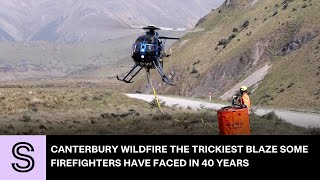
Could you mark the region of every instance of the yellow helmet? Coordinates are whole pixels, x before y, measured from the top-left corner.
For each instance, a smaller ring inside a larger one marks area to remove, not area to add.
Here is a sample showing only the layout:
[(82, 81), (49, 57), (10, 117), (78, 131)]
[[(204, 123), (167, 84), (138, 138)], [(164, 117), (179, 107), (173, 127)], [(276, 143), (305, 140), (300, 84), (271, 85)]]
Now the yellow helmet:
[(239, 89), (242, 91), (247, 91), (249, 89), (245, 86), (243, 86)]

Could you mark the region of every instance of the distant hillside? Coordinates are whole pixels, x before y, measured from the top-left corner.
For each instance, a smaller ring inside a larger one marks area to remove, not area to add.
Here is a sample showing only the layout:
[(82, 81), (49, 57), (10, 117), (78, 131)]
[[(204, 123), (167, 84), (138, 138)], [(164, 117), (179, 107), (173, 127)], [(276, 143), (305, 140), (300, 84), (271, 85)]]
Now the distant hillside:
[[(119, 67), (117, 63), (119, 59), (126, 57), (130, 54), (131, 42), (136, 36), (130, 36), (123, 39), (122, 38), (101, 43), (62, 44), (43, 42), (24, 43), (12, 42), (0, 42), (0, 74), (1, 76), (0, 81), (35, 78), (44, 78), (63, 77), (74, 72), (83, 71), (87, 69), (97, 68), (104, 66), (117, 69)], [(129, 62), (130, 58), (126, 61)]]
[[(187, 96), (207, 97), (210, 91), (216, 99), (229, 101), (242, 84), (250, 87), (252, 100), (255, 105), (268, 106), (298, 110), (309, 110), (320, 111), (320, 35), (320, 20), (319, 16), (320, 8), (320, 1), (312, 0), (228, 0), (219, 8), (200, 20), (194, 32), (189, 33), (182, 38), (181, 43), (175, 45), (172, 51), (172, 56), (166, 60), (165, 72), (172, 74), (172, 78), (177, 86), (171, 87), (163, 84), (155, 71), (153, 77), (157, 82), (158, 93), (175, 94)], [(133, 91), (140, 90), (145, 91), (145, 78), (142, 74), (139, 80), (131, 87)]]
[[(198, 19), (220, 5), (222, 0), (215, 1), (207, 0), (182, 0), (168, 1), (134, 0), (130, 1), (124, 0), (58, 0), (54, 1), (50, 0), (2, 0), (0, 8), (0, 81), (34, 78), (45, 78), (70, 76), (75, 77), (107, 77), (114, 76), (121, 68), (125, 73), (132, 62), (131, 58), (122, 59), (130, 55), (131, 45), (138, 36), (145, 32), (137, 27), (153, 24), (163, 27), (182, 28), (191, 28), (196, 24)], [(172, 32), (164, 31), (164, 35), (170, 35)], [(173, 32), (179, 34), (186, 32)]]
[(194, 26), (199, 18), (203, 16), (222, 3), (222, 0), (210, 1), (212, 0), (177, 0), (173, 1), (169, 0), (156, 1), (146, 0), (109, 0), (105, 1), (101, 0), (54, 0), (2, 0), (0, 8), (0, 40), (11, 41), (46, 41), (65, 42), (69, 43), (90, 41), (99, 42), (110, 39), (113, 39), (132, 34), (136, 31), (129, 28), (132, 27), (143, 26), (149, 24), (156, 24), (160, 26), (178, 28), (190, 28)]
[[(64, 44), (48, 42), (0, 42), (0, 81), (8, 81), (22, 79), (52, 78), (59, 77), (90, 78), (103, 78), (114, 77), (118, 74), (126, 73), (133, 64), (133, 62), (130, 56), (132, 44), (140, 34), (136, 34), (120, 38), (103, 42)], [(179, 37), (187, 32), (168, 32), (161, 32), (161, 34), (170, 36)], [(172, 42), (168, 42), (168, 47)]]

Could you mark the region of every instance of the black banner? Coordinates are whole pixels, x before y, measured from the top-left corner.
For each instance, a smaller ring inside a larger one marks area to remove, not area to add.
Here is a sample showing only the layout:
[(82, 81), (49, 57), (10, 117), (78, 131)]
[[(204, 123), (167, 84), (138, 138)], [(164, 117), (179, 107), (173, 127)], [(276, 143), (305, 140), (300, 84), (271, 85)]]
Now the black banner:
[(318, 167), (320, 149), (319, 136), (47, 136), (47, 179), (63, 179), (64, 175), (73, 176), (75, 179), (87, 176), (94, 177), (104, 177), (114, 175), (118, 177), (123, 176), (142, 175), (147, 172), (158, 176), (165, 175), (161, 173), (183, 173), (183, 175), (198, 173), (214, 174), (233, 172), (280, 172), (280, 173), (297, 171), (307, 173), (315, 173)]

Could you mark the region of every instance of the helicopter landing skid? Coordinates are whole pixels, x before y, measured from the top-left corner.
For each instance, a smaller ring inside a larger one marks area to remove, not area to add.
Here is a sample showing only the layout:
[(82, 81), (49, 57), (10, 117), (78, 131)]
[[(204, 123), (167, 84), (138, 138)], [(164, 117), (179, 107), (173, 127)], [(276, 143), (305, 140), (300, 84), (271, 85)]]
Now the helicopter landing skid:
[(134, 66), (126, 76), (122, 79), (121, 80), (117, 74), (117, 80), (127, 83), (133, 83), (132, 79), (142, 70), (142, 67), (140, 67), (140, 69), (135, 73), (134, 74), (129, 80), (126, 80), (135, 70), (138, 66), (138, 64), (135, 64)]
[(153, 62), (155, 67), (160, 75), (161, 75), (163, 82), (164, 82), (169, 85), (174, 86), (175, 86), (164, 73), (162, 68), (154, 62)]

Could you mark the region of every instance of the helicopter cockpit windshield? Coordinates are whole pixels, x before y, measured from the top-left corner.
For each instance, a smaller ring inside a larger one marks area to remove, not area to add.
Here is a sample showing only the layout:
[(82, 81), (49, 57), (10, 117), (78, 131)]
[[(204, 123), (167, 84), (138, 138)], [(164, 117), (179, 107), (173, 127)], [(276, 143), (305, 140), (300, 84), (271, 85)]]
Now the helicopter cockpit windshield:
[(133, 45), (132, 50), (132, 57), (137, 61), (138, 61), (142, 58), (149, 58), (154, 57), (157, 53), (156, 51), (158, 46), (158, 42), (156, 38), (152, 36), (145, 35), (138, 38)]
[(143, 36), (139, 37), (136, 41), (135, 44), (147, 44), (156, 45), (157, 43), (156, 39), (152, 36)]

